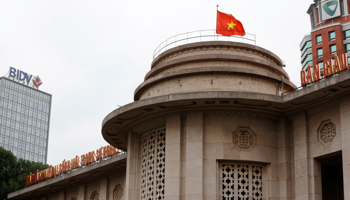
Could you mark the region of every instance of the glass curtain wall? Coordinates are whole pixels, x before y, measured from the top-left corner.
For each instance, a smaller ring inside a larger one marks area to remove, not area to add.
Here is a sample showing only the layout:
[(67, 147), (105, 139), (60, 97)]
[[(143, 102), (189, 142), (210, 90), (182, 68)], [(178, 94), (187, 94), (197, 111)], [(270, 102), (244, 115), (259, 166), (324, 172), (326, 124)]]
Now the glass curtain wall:
[(33, 88), (18, 83), (7, 78), (1, 77), (0, 80), (0, 146), (12, 152), (17, 157), (32, 161), (46, 163), (47, 159), (47, 150), (51, 104), (51, 95)]

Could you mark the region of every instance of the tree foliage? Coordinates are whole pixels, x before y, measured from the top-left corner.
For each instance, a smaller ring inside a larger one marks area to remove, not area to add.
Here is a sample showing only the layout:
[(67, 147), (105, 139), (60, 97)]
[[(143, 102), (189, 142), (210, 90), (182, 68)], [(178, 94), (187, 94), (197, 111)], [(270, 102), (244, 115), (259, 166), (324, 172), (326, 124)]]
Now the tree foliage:
[(0, 200), (7, 199), (7, 194), (16, 191), (25, 187), (26, 185), (26, 178), (30, 173), (30, 172), (34, 173), (38, 170), (40, 171), (45, 169), (50, 166), (40, 163), (26, 160), (22, 159), (17, 159), (11, 152), (4, 149), (4, 148), (0, 147)]

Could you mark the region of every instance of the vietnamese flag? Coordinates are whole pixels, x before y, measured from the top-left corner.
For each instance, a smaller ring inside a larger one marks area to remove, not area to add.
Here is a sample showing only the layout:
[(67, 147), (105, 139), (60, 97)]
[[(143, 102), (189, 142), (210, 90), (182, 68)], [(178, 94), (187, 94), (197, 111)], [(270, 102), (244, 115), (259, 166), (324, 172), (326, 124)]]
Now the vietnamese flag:
[(238, 35), (243, 36), (245, 35), (245, 31), (241, 22), (234, 17), (233, 15), (224, 13), (219, 11), (217, 11), (217, 22), (216, 33), (225, 36)]

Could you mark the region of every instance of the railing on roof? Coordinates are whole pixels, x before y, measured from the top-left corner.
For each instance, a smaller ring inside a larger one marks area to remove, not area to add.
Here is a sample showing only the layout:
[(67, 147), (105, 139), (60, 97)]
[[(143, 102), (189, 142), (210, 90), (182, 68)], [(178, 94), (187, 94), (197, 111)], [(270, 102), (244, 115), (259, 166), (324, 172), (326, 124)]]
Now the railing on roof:
[(202, 30), (190, 32), (185, 33), (173, 36), (161, 43), (155, 50), (153, 54), (153, 59), (157, 57), (158, 55), (167, 50), (178, 46), (187, 44), (191, 43), (209, 41), (225, 41), (240, 42), (257, 45), (256, 44), (256, 36), (253, 34), (246, 33), (246, 35), (244, 36), (236, 36), (238, 35), (230, 36), (224, 36), (216, 34), (216, 29), (211, 29), (213, 30)]

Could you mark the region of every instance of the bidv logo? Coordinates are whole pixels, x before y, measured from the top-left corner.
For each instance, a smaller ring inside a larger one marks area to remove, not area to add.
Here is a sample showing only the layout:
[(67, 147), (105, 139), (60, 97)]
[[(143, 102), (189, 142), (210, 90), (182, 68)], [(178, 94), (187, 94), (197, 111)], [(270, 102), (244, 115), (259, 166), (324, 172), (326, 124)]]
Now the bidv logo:
[(29, 85), (31, 82), (30, 83), (31, 79), (36, 88), (38, 88), (42, 83), (42, 82), (39, 76), (34, 77), (31, 75), (27, 73), (17, 69), (17, 71), (15, 68), (11, 67), (10, 66), (9, 77), (11, 77), (28, 84), (26, 85)]

